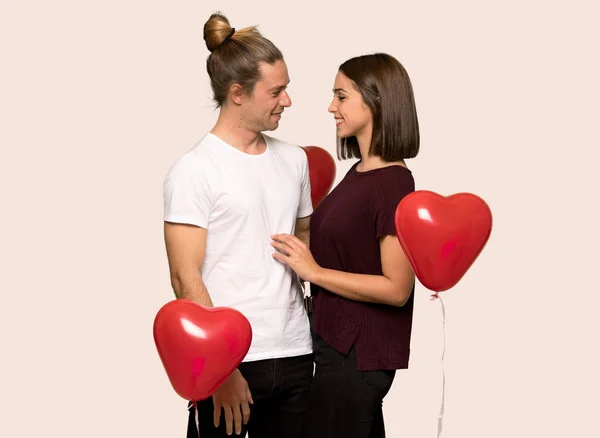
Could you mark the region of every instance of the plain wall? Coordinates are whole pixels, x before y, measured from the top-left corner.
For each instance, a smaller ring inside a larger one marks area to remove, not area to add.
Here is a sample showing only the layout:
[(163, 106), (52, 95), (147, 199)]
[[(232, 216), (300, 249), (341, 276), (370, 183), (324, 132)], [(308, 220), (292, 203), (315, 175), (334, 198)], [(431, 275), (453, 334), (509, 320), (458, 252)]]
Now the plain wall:
[[(446, 374), (445, 438), (591, 437), (597, 434), (598, 380), (598, 222), (598, 103), (597, 8), (593, 2), (463, 1), (274, 2), (101, 0), (83, 1), (0, 0), (0, 177), (2, 190), (0, 342), (1, 437), (184, 437), (187, 418), (186, 402), (174, 393), (158, 358), (152, 336), (152, 322), (160, 306), (173, 299), (162, 235), (162, 181), (173, 161), (193, 145), (217, 120), (204, 63), (208, 53), (202, 37), (202, 26), (214, 10), (222, 10), (237, 28), (255, 24), (284, 51), (292, 79), (289, 90), (293, 103), (273, 135), (303, 145), (318, 145), (335, 155), (335, 126), (327, 110), (337, 66), (349, 57), (376, 51), (388, 52), (402, 61), (413, 81), (422, 136), (421, 154), (409, 163), (418, 187), (446, 195), (463, 191), (475, 193), (488, 202), (494, 215), (494, 228), (487, 247), (461, 282), (442, 296), (446, 309), (446, 353), (443, 364), (440, 302), (429, 301), (429, 291), (418, 285), (410, 370), (400, 371), (384, 406), (389, 437), (435, 438), (442, 387), (442, 364)], [(338, 162), (337, 184), (353, 162)]]

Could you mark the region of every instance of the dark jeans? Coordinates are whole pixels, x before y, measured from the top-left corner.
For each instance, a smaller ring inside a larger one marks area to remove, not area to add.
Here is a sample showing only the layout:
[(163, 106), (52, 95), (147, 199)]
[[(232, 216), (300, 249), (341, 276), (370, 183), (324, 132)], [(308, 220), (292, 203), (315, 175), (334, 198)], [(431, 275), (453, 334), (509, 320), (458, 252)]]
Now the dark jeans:
[[(250, 406), (251, 412), (248, 425), (244, 426), (241, 435), (235, 435), (235, 429), (231, 437), (244, 437), (248, 431), (249, 438), (302, 438), (303, 424), (308, 402), (308, 395), (313, 373), (313, 355), (304, 355), (296, 357), (273, 359), (241, 363), (238, 368), (248, 383), (254, 403)], [(219, 427), (215, 429), (213, 421), (213, 401), (211, 397), (197, 403), (198, 419), (200, 426), (199, 433), (196, 424), (195, 409), (190, 407), (188, 425), (187, 438), (213, 438), (230, 437), (226, 433), (224, 413), (222, 413)]]
[(346, 357), (331, 347), (319, 336), (313, 332), (313, 346), (315, 357), (316, 369), (310, 391), (308, 412), (307, 412), (304, 438), (385, 438), (385, 431), (382, 407), (383, 399), (391, 387), (395, 376), (395, 371), (358, 371), (354, 347)]

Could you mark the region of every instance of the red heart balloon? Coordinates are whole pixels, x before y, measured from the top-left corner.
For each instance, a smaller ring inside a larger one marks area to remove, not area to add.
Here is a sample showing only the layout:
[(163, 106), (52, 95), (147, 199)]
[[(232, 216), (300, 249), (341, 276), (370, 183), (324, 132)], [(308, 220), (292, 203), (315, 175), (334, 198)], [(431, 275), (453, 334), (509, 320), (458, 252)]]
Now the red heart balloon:
[(240, 364), (249, 350), (252, 338), (251, 324), (239, 311), (224, 307), (209, 308), (185, 299), (178, 299), (165, 304), (156, 315), (153, 328), (154, 340), (160, 357), (171, 384), (178, 395), (189, 401), (199, 401), (207, 398), (213, 394), (219, 386)]
[(311, 196), (314, 209), (331, 190), (336, 176), (336, 165), (332, 156), (324, 149), (317, 146), (307, 146), (302, 147), (307, 154), (311, 187)]
[(490, 236), (492, 225), (492, 215), (489, 206), (479, 197), (470, 193), (460, 193), (445, 197), (431, 191), (419, 190), (411, 193), (403, 198), (397, 206), (395, 214), (395, 223), (396, 233), (402, 247), (409, 260), (417, 278), (427, 288), (437, 293), (451, 288), (461, 279), (482, 251)]

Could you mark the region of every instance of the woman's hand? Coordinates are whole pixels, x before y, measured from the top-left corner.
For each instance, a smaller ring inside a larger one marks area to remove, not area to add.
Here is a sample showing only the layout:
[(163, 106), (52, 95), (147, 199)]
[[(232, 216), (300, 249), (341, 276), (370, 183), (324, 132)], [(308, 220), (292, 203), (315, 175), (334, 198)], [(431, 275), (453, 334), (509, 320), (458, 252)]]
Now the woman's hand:
[(313, 282), (315, 277), (321, 268), (316, 262), (306, 244), (293, 235), (285, 234), (277, 234), (270, 237), (274, 240), (270, 244), (279, 251), (272, 254), (275, 259), (284, 263), (294, 270), (299, 277), (308, 282)]

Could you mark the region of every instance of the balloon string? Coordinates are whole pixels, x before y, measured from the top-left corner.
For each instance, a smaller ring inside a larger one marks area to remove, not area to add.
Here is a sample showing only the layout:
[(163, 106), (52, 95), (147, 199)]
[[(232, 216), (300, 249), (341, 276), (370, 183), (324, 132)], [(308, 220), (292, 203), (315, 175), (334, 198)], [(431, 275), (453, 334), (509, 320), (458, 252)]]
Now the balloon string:
[(195, 416), (195, 418), (198, 430), (198, 438), (200, 438), (200, 424), (199, 415), (199, 411), (196, 407)]
[(199, 416), (199, 412), (197, 408), (197, 404), (194, 400), (189, 403), (188, 410), (193, 409), (194, 409), (194, 416), (197, 429), (198, 433), (198, 438), (200, 437), (200, 427)]
[(442, 317), (443, 346), (442, 357), (441, 356), (442, 368), (442, 391), (441, 404), (439, 413), (438, 418), (438, 430), (437, 437), (440, 438), (442, 431), (442, 426), (444, 410), (445, 396), (445, 371), (443, 362), (444, 358), (446, 345), (445, 334), (445, 309), (443, 301), (437, 292), (432, 295), (431, 300), (439, 299), (441, 305)]

